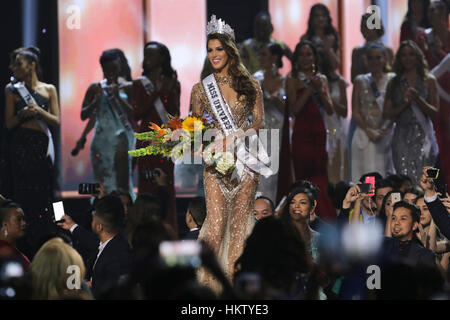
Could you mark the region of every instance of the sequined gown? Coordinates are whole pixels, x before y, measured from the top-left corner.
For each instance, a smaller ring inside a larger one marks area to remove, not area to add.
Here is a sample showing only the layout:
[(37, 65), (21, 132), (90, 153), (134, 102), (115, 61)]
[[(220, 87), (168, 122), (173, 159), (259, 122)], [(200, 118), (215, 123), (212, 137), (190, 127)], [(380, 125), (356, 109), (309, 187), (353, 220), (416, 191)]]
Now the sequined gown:
[[(347, 135), (344, 129), (341, 116), (335, 112), (331, 115), (326, 114), (325, 117), (327, 132), (328, 160), (328, 164), (327, 168), (329, 183), (336, 184), (341, 181), (348, 181), (349, 173), (347, 139)], [(340, 96), (341, 94), (339, 84), (339, 79), (332, 81), (329, 80), (330, 88), (330, 94), (333, 100), (340, 101)]]
[(363, 75), (358, 75), (355, 79), (355, 83), (360, 82), (360, 92), (358, 93), (360, 114), (369, 128), (377, 130), (382, 130), (386, 131), (382, 138), (376, 143), (371, 142), (365, 131), (358, 127), (356, 129), (352, 141), (352, 159), (351, 163), (352, 181), (357, 182), (363, 174), (370, 172), (379, 172), (383, 177), (388, 173), (394, 173), (391, 150), (392, 134), (391, 121), (383, 119), (383, 107), (387, 84), (395, 75), (394, 73), (389, 73), (384, 76), (378, 88), (380, 96), (376, 98), (371, 87), (371, 73)]
[[(254, 74), (255, 79), (259, 81), (263, 92), (264, 102), (264, 119), (265, 129), (273, 129), (278, 130), (279, 137), (278, 141), (278, 145), (272, 145), (272, 132), (268, 131), (267, 136), (267, 140), (262, 139), (265, 149), (270, 157), (276, 161), (274, 156), (278, 156), (278, 164), (280, 159), (281, 144), (282, 138), (283, 125), (286, 97), (285, 87), (286, 81), (286, 77), (282, 77), (282, 86), (275, 92), (271, 93), (271, 94), (264, 89), (264, 71), (259, 71)], [(260, 183), (256, 191), (269, 198), (276, 204), (277, 198), (278, 172), (277, 173), (266, 178), (264, 177), (260, 177)], [(274, 99), (278, 99), (282, 103), (283, 107), (281, 108)]]
[[(234, 263), (242, 253), (245, 240), (252, 230), (254, 225), (253, 208), (256, 191), (259, 181), (259, 174), (253, 172), (246, 167), (240, 183), (236, 179), (232, 180), (230, 175), (222, 176), (212, 167), (205, 167), (203, 176), (207, 211), (207, 215), (199, 235), (199, 240), (203, 240), (214, 250), (219, 262), (228, 278), (232, 280), (234, 272)], [(257, 92), (255, 104), (251, 106), (246, 101), (246, 97), (242, 96), (235, 102), (229, 105), (237, 127), (244, 130), (252, 128), (256, 130), (263, 129), (264, 123), (262, 93), (257, 81), (253, 79)], [(204, 112), (210, 115), (214, 120), (215, 128), (222, 131), (209, 104), (203, 87), (201, 83), (197, 83), (192, 89), (191, 100), (193, 115), (202, 116)], [(217, 290), (217, 285), (210, 275), (202, 269), (199, 273), (199, 281)], [(229, 84), (223, 84), (222, 77), (216, 76), (217, 83), (221, 89)], [(253, 124), (249, 120), (249, 114), (253, 114)]]
[[(106, 193), (120, 189), (129, 192), (133, 199), (135, 198), (132, 181), (131, 168), (132, 157), (128, 153), (129, 150), (133, 150), (135, 145), (135, 138), (132, 130), (124, 127), (118, 116), (110, 106), (106, 95), (103, 95), (96, 113), (96, 117), (95, 130), (91, 145), (91, 160), (93, 168), (95, 180), (103, 183)], [(126, 99), (127, 95), (123, 92), (120, 92), (121, 97)]]
[[(425, 134), (411, 107), (407, 107), (395, 120), (396, 124), (394, 131), (394, 135), (392, 143), (392, 152), (395, 170), (397, 174), (403, 174), (409, 176), (412, 180), (413, 184), (418, 184), (424, 166), (434, 166), (436, 161), (438, 150), (434, 130), (432, 134), (434, 138), (433, 146), (427, 154), (424, 150), (425, 138)], [(419, 76), (417, 80), (418, 84), (416, 88), (421, 96), (428, 101), (428, 91), (422, 79)], [(401, 94), (403, 90), (393, 90), (393, 106), (400, 106), (402, 98)], [(424, 117), (428, 120), (428, 115)]]
[[(307, 180), (318, 186), (321, 191), (318, 196), (317, 200), (318, 204), (316, 212), (322, 218), (331, 222), (335, 220), (336, 216), (336, 211), (332, 204), (327, 192), (328, 186), (328, 176), (327, 171), (328, 157), (326, 147), (327, 136), (326, 131), (325, 124), (318, 106), (311, 96), (301, 110), (296, 116), (292, 137), (292, 157), (296, 181), (301, 180)], [(297, 91), (297, 96), (302, 95), (305, 89), (301, 89)]]

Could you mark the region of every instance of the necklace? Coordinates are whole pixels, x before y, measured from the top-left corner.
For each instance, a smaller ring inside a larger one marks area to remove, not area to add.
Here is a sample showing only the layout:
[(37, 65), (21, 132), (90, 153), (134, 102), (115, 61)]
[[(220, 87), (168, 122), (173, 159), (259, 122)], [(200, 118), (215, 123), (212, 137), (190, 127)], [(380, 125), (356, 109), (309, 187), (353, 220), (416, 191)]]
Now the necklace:
[(231, 85), (232, 84), (232, 80), (231, 76), (226, 75), (226, 76), (217, 75), (217, 74), (215, 75), (218, 85), (223, 85), (227, 84)]

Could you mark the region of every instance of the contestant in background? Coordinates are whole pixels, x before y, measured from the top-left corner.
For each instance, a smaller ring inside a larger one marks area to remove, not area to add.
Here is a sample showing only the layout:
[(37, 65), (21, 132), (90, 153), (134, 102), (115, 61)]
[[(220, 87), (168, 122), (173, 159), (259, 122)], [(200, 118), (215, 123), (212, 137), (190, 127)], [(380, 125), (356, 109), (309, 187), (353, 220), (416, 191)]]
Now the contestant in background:
[(393, 69), (396, 76), (389, 81), (383, 111), (383, 116), (396, 122), (392, 144), (392, 153), (394, 165), (397, 174), (404, 174), (411, 178), (413, 184), (417, 184), (421, 176), (423, 166), (435, 166), (438, 153), (438, 147), (433, 126), (431, 120), (438, 114), (439, 106), (436, 77), (428, 73), (426, 61), (422, 52), (415, 42), (409, 40), (401, 43), (395, 58)]
[(393, 130), (392, 121), (383, 118), (383, 110), (387, 84), (396, 75), (389, 71), (387, 61), (387, 53), (384, 46), (373, 42), (367, 49), (367, 54), (368, 66), (370, 73), (357, 76), (354, 83), (352, 103), (353, 112), (352, 116), (357, 126), (352, 143), (352, 181), (355, 182), (363, 175), (368, 172), (378, 172), (383, 176), (395, 172), (393, 167), (391, 147)]
[(284, 54), (288, 59), (292, 59), (292, 53), (289, 47), (283, 42), (279, 40), (276, 40), (271, 36), (274, 30), (271, 20), (270, 13), (262, 11), (263, 12), (258, 13), (254, 19), (254, 37), (246, 40), (238, 46), (242, 55), (241, 57), (249, 72), (253, 74), (262, 68), (259, 58), (260, 49), (269, 43), (277, 43), (282, 49)]
[(39, 75), (40, 71), (39, 57), (40, 53), (39, 49), (32, 47), (17, 53), (13, 67), (14, 78), (20, 81), (8, 87), (6, 94), (6, 110), (5, 114), (6, 126), (10, 133), (9, 153), (10, 157), (13, 191), (12, 198), (22, 206), (31, 235), (40, 221), (40, 216), (44, 214), (54, 197), (55, 152), (53, 139), (49, 127), (57, 127), (60, 123), (60, 113), (57, 92), (55, 86), (40, 81)]
[(132, 127), (128, 119), (132, 112), (131, 100), (129, 91), (120, 87), (119, 78), (121, 71), (120, 54), (114, 49), (103, 51), (100, 60), (105, 80), (92, 83), (87, 90), (83, 102), (81, 114), (81, 119), (95, 118), (95, 131), (91, 145), (91, 159), (95, 180), (103, 184), (106, 193), (119, 190), (128, 193), (134, 200), (131, 166), (132, 157), (127, 152), (134, 149), (135, 139)]
[[(159, 126), (166, 124), (170, 116), (180, 116), (180, 84), (177, 78), (176, 72), (171, 65), (171, 57), (168, 48), (160, 42), (152, 41), (145, 45), (144, 50), (143, 73), (141, 77), (133, 81), (133, 112), (135, 120), (140, 122), (138, 132), (147, 132), (151, 123), (155, 123)], [(164, 171), (168, 178), (169, 198), (168, 211), (165, 215), (168, 223), (177, 231), (176, 214), (176, 203), (174, 181), (174, 165), (172, 161), (161, 156), (156, 156), (155, 155), (138, 158), (138, 193), (156, 193), (158, 186), (152, 175), (156, 173), (155, 169), (159, 168)], [(138, 141), (136, 148), (141, 148), (145, 146), (145, 142)]]
[(296, 117), (292, 137), (292, 156), (296, 180), (307, 180), (319, 187), (320, 191), (318, 198), (319, 205), (316, 212), (318, 216), (332, 222), (336, 216), (336, 212), (327, 193), (328, 185), (328, 178), (327, 169), (328, 159), (326, 147), (327, 140), (325, 114), (332, 115), (333, 107), (329, 91), (328, 79), (322, 74), (317, 72), (318, 54), (313, 43), (307, 40), (302, 40), (296, 47), (293, 58), (293, 65), (291, 75), (287, 81), (287, 90), (289, 109), (292, 115)]
[[(279, 73), (279, 69), (283, 67), (282, 58), (284, 54), (282, 48), (276, 43), (269, 43), (261, 48), (259, 55), (260, 65), (262, 69), (257, 72), (253, 75), (255, 79), (259, 81), (262, 89), (264, 100), (264, 117), (265, 129), (267, 129), (267, 139), (262, 139), (265, 148), (269, 156), (273, 159), (277, 156), (276, 162), (280, 163), (281, 145), (284, 119), (286, 107), (286, 93), (285, 89), (286, 83), (286, 77)], [(268, 178), (260, 177), (260, 182), (257, 191), (275, 202), (277, 198), (278, 172)], [(279, 139), (272, 145), (272, 137), (275, 133), (271, 130), (277, 130)]]

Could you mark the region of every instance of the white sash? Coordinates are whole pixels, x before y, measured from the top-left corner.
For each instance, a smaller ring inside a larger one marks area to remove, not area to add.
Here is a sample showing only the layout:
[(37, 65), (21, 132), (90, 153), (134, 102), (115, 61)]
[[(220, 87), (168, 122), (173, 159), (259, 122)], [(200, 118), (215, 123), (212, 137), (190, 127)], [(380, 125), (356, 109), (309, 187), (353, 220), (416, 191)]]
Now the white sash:
[[(154, 105), (157, 112), (163, 124), (167, 124), (169, 119), (168, 118), (166, 110), (160, 98), (161, 97), (157, 97), (154, 102)], [(154, 89), (154, 87), (150, 80), (145, 76), (143, 76), (139, 78), (139, 79), (146, 90), (149, 96), (153, 93)]]
[[(420, 109), (420, 108), (413, 99), (410, 104), (412, 110), (416, 119), (421, 127), (425, 135), (424, 140), (424, 144), (423, 149), (426, 156), (430, 156), (430, 151), (433, 150), (436, 155), (438, 152), (438, 147), (434, 129), (431, 119), (424, 114)], [(423, 82), (421, 85), (419, 94), (423, 96), (423, 92), (424, 88)]]
[[(54, 164), (55, 158), (55, 153), (53, 141), (51, 132), (50, 131), (47, 124), (43, 121), (42, 120), (38, 120), (38, 122), (41, 128), (46, 135), (48, 139), (47, 157), (48, 156), (50, 156), (52, 163), (53, 164)], [(37, 103), (32, 95), (31, 95), (26, 87), (23, 82), (19, 82), (13, 85), (16, 88), (20, 95), (27, 105), (31, 102), (33, 102), (39, 107), (40, 107)]]
[(116, 96), (108, 88), (106, 79), (105, 79), (100, 82), (100, 83), (104, 93), (106, 96), (111, 107), (113, 111), (118, 117), (121, 122), (126, 129), (131, 130), (132, 130), (131, 126), (129, 122), (127, 114), (124, 112)]
[[(245, 144), (245, 137), (238, 139), (236, 147), (237, 147), (236, 156), (236, 170), (235, 170), (240, 180), (242, 177), (243, 171), (246, 166), (255, 172), (262, 174), (266, 178), (274, 174), (272, 170), (269, 167), (270, 160), (267, 153), (257, 135), (256, 135), (249, 136), (250, 144), (250, 149), (249, 151)], [(238, 130), (230, 109), (226, 101), (223, 97), (219, 87), (213, 74), (211, 74), (202, 81), (209, 104), (215, 115), (217, 120), (226, 136)], [(252, 154), (252, 146), (256, 146), (257, 143), (258, 150), (256, 155)]]

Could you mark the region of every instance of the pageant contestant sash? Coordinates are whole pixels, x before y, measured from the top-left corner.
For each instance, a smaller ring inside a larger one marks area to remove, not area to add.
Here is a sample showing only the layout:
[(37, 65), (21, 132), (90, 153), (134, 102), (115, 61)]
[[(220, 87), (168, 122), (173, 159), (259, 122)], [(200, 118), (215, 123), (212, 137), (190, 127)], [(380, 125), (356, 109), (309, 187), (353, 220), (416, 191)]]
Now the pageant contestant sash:
[[(425, 115), (420, 109), (420, 108), (414, 100), (412, 100), (410, 105), (415, 117), (425, 134), (425, 139), (423, 148), (425, 156), (429, 156), (431, 150), (433, 149), (436, 154), (438, 151), (437, 140), (436, 140), (434, 128), (432, 122), (430, 118), (425, 116)], [(419, 86), (419, 93), (423, 98), (425, 95), (425, 88), (421, 79), (422, 78), (418, 78)], [(408, 84), (407, 79), (403, 76), (400, 83)]]
[(118, 99), (109, 88), (108, 88), (106, 79), (105, 79), (100, 82), (100, 83), (104, 93), (106, 95), (108, 102), (110, 105), (113, 111), (118, 117), (120, 121), (126, 129), (132, 130), (131, 126), (129, 122), (127, 114), (124, 112), (122, 108)]
[[(53, 142), (52, 135), (47, 124), (42, 120), (38, 120), (38, 122), (41, 128), (46, 135), (48, 139), (47, 157), (48, 156), (50, 156), (52, 163), (53, 164), (54, 164), (55, 158), (55, 151)], [(39, 107), (40, 107), (37, 103), (32, 95), (31, 95), (26, 87), (23, 82), (19, 82), (13, 85), (16, 88), (20, 95), (27, 105), (32, 102), (33, 102)]]
[[(157, 112), (163, 124), (167, 124), (169, 119), (167, 115), (166, 110), (160, 98), (161, 97), (157, 97), (154, 102), (154, 105)], [(146, 90), (148, 95), (151, 96), (154, 91), (154, 86), (151, 82), (146, 76), (143, 76), (139, 78), (139, 79)]]
[[(266, 178), (274, 174), (269, 167), (270, 160), (267, 153), (264, 149), (262, 143), (256, 134), (249, 137), (251, 147), (257, 144), (258, 148), (257, 154), (252, 154), (251, 150), (247, 148), (243, 139), (239, 139), (237, 143), (236, 162), (236, 170), (240, 180), (242, 177), (243, 171), (245, 166), (256, 172), (261, 174)], [(237, 126), (232, 115), (230, 108), (227, 103), (222, 94), (214, 76), (214, 74), (211, 74), (202, 81), (209, 104), (215, 115), (217, 120), (226, 136), (238, 130)]]

